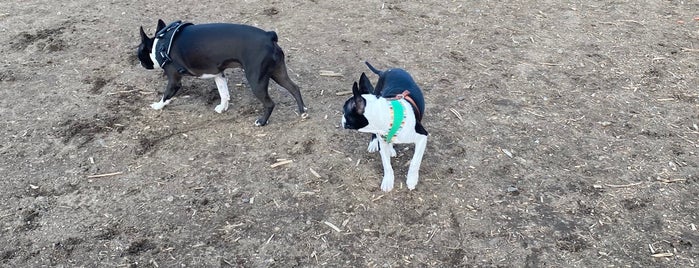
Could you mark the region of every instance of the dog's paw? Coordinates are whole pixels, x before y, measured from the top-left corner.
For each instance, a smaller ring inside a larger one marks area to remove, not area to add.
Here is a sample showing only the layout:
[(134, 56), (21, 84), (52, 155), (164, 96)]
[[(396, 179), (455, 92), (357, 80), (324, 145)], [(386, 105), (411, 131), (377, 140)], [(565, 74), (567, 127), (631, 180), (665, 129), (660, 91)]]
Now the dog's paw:
[(391, 176), (385, 176), (382, 181), (381, 186), (381, 190), (385, 192), (388, 192), (392, 190), (394, 185), (394, 178)]
[(262, 120), (261, 119), (257, 119), (254, 124), (254, 125), (259, 127), (264, 126), (268, 123), (266, 122), (262, 122)]
[(309, 114), (305, 112), (300, 115), (302, 119), (307, 119), (309, 116)]
[(228, 103), (226, 102), (227, 103), (222, 103), (218, 105), (215, 107), (215, 111), (218, 113), (221, 113), (228, 110)]
[(152, 108), (156, 110), (160, 110), (164, 108), (170, 101), (170, 100), (163, 102), (162, 100), (159, 102), (152, 103), (151, 106), (150, 104), (151, 108)]
[(388, 147), (390, 154), (391, 157), (396, 157), (397, 155), (397, 153), (393, 146), (393, 144), (389, 144)]
[(379, 143), (378, 139), (372, 139), (369, 144), (367, 149), (369, 153), (377, 152), (379, 149)]
[(408, 174), (406, 182), (406, 185), (409, 190), (413, 190), (415, 189), (418, 182), (418, 174)]

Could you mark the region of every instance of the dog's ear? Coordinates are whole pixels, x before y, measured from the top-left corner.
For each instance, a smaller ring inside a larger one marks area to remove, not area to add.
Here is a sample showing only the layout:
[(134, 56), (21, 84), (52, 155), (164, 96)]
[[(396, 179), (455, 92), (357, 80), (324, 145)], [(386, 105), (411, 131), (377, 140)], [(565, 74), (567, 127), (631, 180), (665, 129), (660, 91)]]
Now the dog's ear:
[(366, 100), (360, 95), (365, 94), (360, 91), (357, 82), (354, 82), (353, 87), (353, 102), (356, 110), (358, 114), (363, 114), (366, 106)]
[(354, 97), (355, 97), (359, 96), (363, 94), (360, 90), (356, 81), (353, 84), (352, 92), (353, 92)]
[(140, 28), (141, 43), (143, 44), (148, 43), (146, 42), (150, 40), (150, 39), (144, 31), (142, 25)]
[(359, 88), (362, 93), (363, 91), (363, 94), (374, 94), (374, 88), (367, 76), (366, 77), (365, 73), (362, 73), (360, 77), (359, 84)]
[(166, 27), (166, 25), (162, 19), (159, 19), (158, 22), (156, 30), (156, 33), (160, 31), (161, 30)]

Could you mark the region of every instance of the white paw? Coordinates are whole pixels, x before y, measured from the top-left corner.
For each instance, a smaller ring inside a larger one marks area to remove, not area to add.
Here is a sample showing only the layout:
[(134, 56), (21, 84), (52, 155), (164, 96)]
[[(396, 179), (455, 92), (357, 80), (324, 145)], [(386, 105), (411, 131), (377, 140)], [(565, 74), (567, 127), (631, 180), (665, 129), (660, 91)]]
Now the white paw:
[(170, 100), (163, 102), (162, 100), (159, 102), (152, 103), (150, 106), (152, 106), (150, 107), (156, 110), (160, 110), (161, 109), (165, 106), (170, 102)]
[(390, 152), (390, 156), (392, 157), (396, 157), (397, 155), (397, 153), (395, 149), (394, 149), (392, 144), (389, 144), (388, 147)]
[(368, 147), (368, 152), (372, 152), (370, 153), (377, 152), (379, 149), (379, 143), (378, 139), (372, 139), (369, 144)]
[(383, 181), (382, 179), (381, 187), (382, 191), (387, 192), (391, 191), (394, 185), (394, 178), (391, 176), (384, 176)]
[(415, 189), (418, 182), (418, 174), (408, 174), (406, 182), (407, 187), (409, 190), (413, 190)]
[(215, 107), (215, 111), (218, 113), (221, 113), (228, 110), (228, 103), (226, 102), (227, 103), (222, 103), (218, 105)]

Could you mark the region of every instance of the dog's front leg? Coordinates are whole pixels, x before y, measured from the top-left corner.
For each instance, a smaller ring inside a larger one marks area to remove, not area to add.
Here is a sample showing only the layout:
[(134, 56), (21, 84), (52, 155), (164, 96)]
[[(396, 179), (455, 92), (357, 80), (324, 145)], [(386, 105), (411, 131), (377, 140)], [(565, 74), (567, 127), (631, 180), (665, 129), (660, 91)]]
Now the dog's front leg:
[(423, 135), (419, 135), (418, 139), (415, 143), (415, 149), (413, 157), (411, 160), (410, 165), (408, 171), (406, 184), (409, 190), (414, 190), (418, 182), (420, 165), (426, 148), (427, 140), (427, 136)]
[[(381, 186), (382, 191), (386, 192), (391, 191), (394, 185), (394, 173), (391, 164), (391, 155), (390, 150), (380, 150), (381, 160), (382, 158), (382, 163), (384, 171), (384, 176), (382, 181)], [(382, 139), (378, 139), (381, 147), (384, 148), (388, 148), (390, 145)]]
[(229, 94), (229, 90), (227, 86), (227, 79), (224, 74), (223, 72), (219, 74), (214, 78), (220, 96), (220, 100), (221, 100), (220, 104), (215, 107), (215, 111), (218, 113), (221, 113), (227, 110), (229, 105), (230, 96)]
[(165, 91), (163, 97), (160, 102), (151, 103), (151, 107), (156, 110), (160, 110), (165, 106), (170, 103), (171, 99), (177, 92), (181, 87), (181, 75), (178, 74), (168, 75), (168, 83)]
[[(367, 149), (369, 153), (370, 152), (375, 152), (381, 149), (379, 147), (378, 136), (377, 138), (376, 134), (373, 134), (370, 142)], [(395, 157), (398, 155), (393, 147), (393, 144), (388, 144), (388, 149), (389, 149), (391, 153), (391, 157)]]

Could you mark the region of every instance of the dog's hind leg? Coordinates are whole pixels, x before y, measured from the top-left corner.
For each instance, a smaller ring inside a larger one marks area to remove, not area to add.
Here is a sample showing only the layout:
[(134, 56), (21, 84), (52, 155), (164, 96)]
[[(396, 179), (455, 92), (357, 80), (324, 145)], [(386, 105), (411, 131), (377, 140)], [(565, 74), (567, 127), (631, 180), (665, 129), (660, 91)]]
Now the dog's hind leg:
[(218, 113), (221, 113), (227, 110), (229, 105), (230, 95), (229, 90), (227, 86), (227, 78), (226, 78), (224, 73), (222, 71), (221, 73), (217, 75), (214, 79), (220, 96), (220, 100), (221, 100), (220, 104), (215, 107), (215, 111)]
[(372, 153), (375, 152), (379, 151), (379, 142), (376, 134), (372, 134), (371, 139), (368, 146), (367, 150)]
[(282, 54), (280, 59), (274, 68), (271, 74), (271, 78), (278, 84), (288, 90), (292, 95), (297, 103), (299, 115), (303, 117), (303, 118), (307, 117), (306, 108), (303, 102), (299, 87), (291, 80), (288, 74), (287, 68), (285, 64), (284, 55)]
[(268, 92), (269, 80), (269, 76), (266, 75), (260, 78), (255, 72), (246, 72), (246, 76), (249, 84), (253, 93), (258, 100), (262, 102), (264, 109), (262, 116), (255, 121), (255, 126), (262, 126), (266, 125), (271, 114), (275, 106), (275, 104), (270, 97)]

